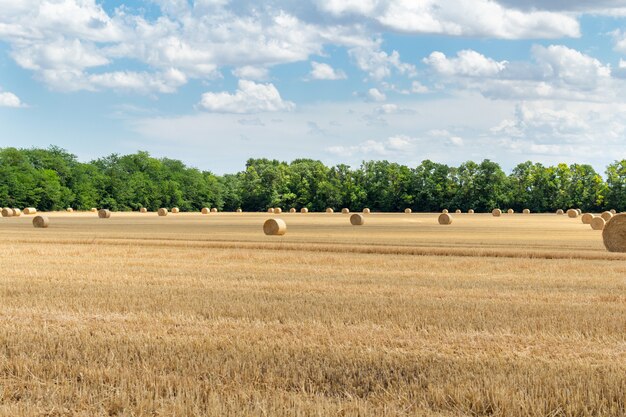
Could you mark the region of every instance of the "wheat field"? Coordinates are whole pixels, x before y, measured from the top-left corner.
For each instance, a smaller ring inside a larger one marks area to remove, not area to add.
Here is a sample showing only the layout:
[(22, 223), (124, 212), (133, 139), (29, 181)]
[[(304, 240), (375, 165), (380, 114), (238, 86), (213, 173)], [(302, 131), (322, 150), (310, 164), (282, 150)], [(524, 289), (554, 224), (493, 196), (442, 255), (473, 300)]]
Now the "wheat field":
[[(367, 214), (365, 226), (353, 227), (345, 214), (178, 214), (160, 218), (154, 213), (114, 213), (110, 219), (99, 219), (92, 213), (50, 213), (50, 228), (34, 229), (28, 216), (0, 220), (0, 415), (6, 416), (526, 416), (626, 416), (626, 255), (607, 253), (600, 234), (578, 220), (554, 215), (455, 215), (452, 226), (438, 226), (436, 214)], [(289, 224), (286, 236), (265, 236), (262, 231), (263, 220), (278, 216)]]

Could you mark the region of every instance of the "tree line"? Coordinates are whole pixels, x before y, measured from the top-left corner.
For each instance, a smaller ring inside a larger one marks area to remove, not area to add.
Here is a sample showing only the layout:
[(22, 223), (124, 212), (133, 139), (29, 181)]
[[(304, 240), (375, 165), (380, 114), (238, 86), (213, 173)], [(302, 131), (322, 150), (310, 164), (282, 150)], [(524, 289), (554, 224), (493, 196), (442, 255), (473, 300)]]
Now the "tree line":
[(528, 161), (518, 165), (507, 175), (496, 162), (485, 160), (480, 163), (469, 161), (455, 167), (426, 160), (417, 166), (411, 167), (387, 161), (368, 161), (355, 168), (342, 164), (330, 167), (317, 160), (297, 159), (290, 163), (267, 159), (249, 159), (243, 171), (222, 176), (187, 166), (179, 160), (152, 157), (146, 152), (124, 155), (115, 154), (86, 163), (78, 161), (77, 157), (63, 149), (53, 146), (47, 149), (0, 148), (0, 207), (35, 207), (44, 211), (64, 209), (69, 206), (82, 211), (94, 207), (122, 211), (137, 210), (143, 206), (153, 211), (161, 207), (178, 207), (184, 211), (196, 211), (204, 207), (213, 207), (224, 210), (264, 211), (271, 207), (298, 208), (306, 207), (312, 211), (322, 211), (328, 207), (361, 210), (367, 207), (374, 211), (395, 212), (410, 208), (414, 211), (431, 212), (443, 209), (489, 211), (495, 208), (512, 208), (517, 211), (528, 208), (534, 212), (547, 212), (574, 207), (587, 211), (626, 210), (626, 160), (616, 161), (607, 167), (604, 178), (589, 165), (579, 164), (548, 166)]

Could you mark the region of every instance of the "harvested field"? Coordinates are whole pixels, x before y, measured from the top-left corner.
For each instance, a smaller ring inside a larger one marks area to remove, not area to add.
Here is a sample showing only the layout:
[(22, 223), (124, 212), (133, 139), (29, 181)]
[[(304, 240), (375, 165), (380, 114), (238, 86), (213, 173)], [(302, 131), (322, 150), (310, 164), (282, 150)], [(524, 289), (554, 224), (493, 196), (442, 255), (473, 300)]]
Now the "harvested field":
[(104, 223), (89, 213), (48, 213), (49, 229), (33, 229), (30, 218), (0, 218), (0, 341), (0, 414), (8, 416), (55, 415), (185, 416), (189, 415), (530, 416), (624, 416), (626, 412), (626, 254), (606, 252), (601, 232), (566, 216), (513, 214), (497, 218), (489, 214), (458, 214), (450, 227), (437, 225), (438, 214), (370, 214), (364, 227), (352, 227), (343, 214), (291, 214), (284, 217), (290, 232), (284, 236), (264, 236), (263, 225), (269, 214), (220, 213), (210, 217), (195, 213), (163, 217), (118, 212)]

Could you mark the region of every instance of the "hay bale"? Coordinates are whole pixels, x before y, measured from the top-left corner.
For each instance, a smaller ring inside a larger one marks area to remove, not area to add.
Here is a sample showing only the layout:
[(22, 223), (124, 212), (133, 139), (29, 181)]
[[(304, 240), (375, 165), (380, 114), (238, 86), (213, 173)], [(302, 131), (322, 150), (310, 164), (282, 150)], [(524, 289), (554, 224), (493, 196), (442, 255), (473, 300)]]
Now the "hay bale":
[(592, 229), (595, 230), (602, 230), (605, 228), (606, 222), (602, 217), (596, 216), (591, 220), (590, 224)]
[(569, 209), (567, 212), (568, 217), (571, 218), (577, 218), (579, 215), (577, 210), (573, 209)]
[(341, 211), (342, 214), (349, 214), (350, 212), (351, 211), (347, 208), (343, 208)]
[(146, 213), (148, 212), (147, 208), (143, 207), (139, 209), (140, 213)]
[(23, 210), (23, 213), (26, 215), (32, 215), (37, 213), (37, 212), (36, 208), (28, 207)]
[(531, 213), (530, 209), (524, 209), (523, 212), (523, 214), (527, 215)]
[(602, 217), (607, 223), (613, 216), (613, 214), (609, 211), (605, 211), (599, 216)]
[(291, 213), (292, 213), (292, 214), (297, 212), (298, 211), (294, 208), (292, 208), (288, 211)]
[(210, 209), (207, 207), (205, 207), (201, 209), (201, 214), (206, 215), (208, 215), (210, 213)]
[(579, 209), (575, 209), (580, 217), (581, 214), (582, 216), (582, 210), (578, 208)]
[(371, 212), (372, 211), (368, 208), (364, 208), (363, 210), (363, 214), (370, 214)]
[(12, 214), (16, 217), (20, 217), (22, 215), (22, 211), (21, 210), (17, 208), (13, 208), (13, 210), (14, 214)]
[(14, 212), (13, 209), (9, 208), (3, 208), (1, 212), (3, 218), (4, 217), (12, 217), (14, 216)]
[(111, 217), (111, 213), (109, 210), (105, 209), (102, 209), (98, 211), (98, 217), (102, 219), (107, 219)]
[(603, 239), (605, 247), (611, 252), (626, 252), (626, 214), (616, 214), (611, 220), (607, 222), (603, 230)]
[(305, 214), (309, 212), (308, 208), (304, 207), (302, 208), (301, 208), (300, 212), (304, 214)]
[(499, 209), (495, 209), (492, 211), (492, 215), (495, 217), (500, 217), (502, 215), (502, 211)]
[(564, 211), (562, 209), (558, 209), (556, 212), (557, 215), (564, 215)]
[(238, 208), (236, 211), (236, 213), (242, 213), (243, 212), (242, 209)]
[(168, 209), (166, 208), (160, 208), (157, 213), (158, 213), (158, 216), (163, 217), (167, 216), (168, 214)]
[(327, 208), (326, 211), (326, 213), (330, 214), (334, 213), (334, 210), (331, 208)]
[(614, 209), (610, 209), (612, 210), (608, 210), (614, 215), (618, 214), (616, 213), (618, 212)]
[(175, 208), (172, 208), (171, 212), (174, 214), (180, 213), (180, 209), (177, 207), (173, 207)]
[(451, 224), (453, 219), (451, 215), (447, 213), (443, 213), (439, 215), (438, 219), (438, 223), (441, 225), (449, 225)]
[(507, 212), (507, 214), (513, 214), (516, 212), (512, 209), (508, 209)]
[(410, 214), (412, 213), (412, 209), (410, 208), (406, 208), (404, 211), (405, 214)]
[(264, 222), (263, 229), (265, 235), (277, 236), (281, 236), (285, 234), (287, 230), (287, 226), (285, 222), (281, 219), (269, 219)]
[[(69, 206), (66, 210), (66, 212), (70, 212), (70, 213), (74, 211), (74, 209), (70, 207)], [(92, 211), (94, 210), (93, 208)]]
[(282, 213), (282, 209), (280, 208), (274, 208), (274, 214), (280, 214)]
[(364, 224), (365, 223), (364, 216), (361, 214), (355, 214), (357, 213), (350, 215), (350, 223), (354, 226), (359, 226)]
[(461, 214), (462, 212), (462, 210), (458, 209), (454, 212), (457, 214)]
[(591, 224), (592, 219), (596, 216), (590, 213), (586, 213), (582, 215), (581, 219), (583, 224)]
[(468, 214), (473, 214), (476, 212), (472, 209), (469, 209), (468, 212)]
[(268, 208), (267, 212), (270, 214), (273, 214), (274, 212), (274, 208)]
[(443, 209), (442, 212), (444, 214), (448, 214), (449, 212), (449, 210), (447, 209)]
[[(92, 208), (91, 207), (90, 212), (96, 213), (99, 210), (96, 208)], [(71, 209), (66, 210), (69, 212), (74, 211)]]
[(217, 213), (218, 211), (218, 209), (216, 208), (211, 208), (210, 212), (213, 213)]
[(32, 222), (34, 227), (37, 228), (47, 228), (49, 225), (49, 221), (48, 217), (44, 216), (38, 216), (34, 217)]

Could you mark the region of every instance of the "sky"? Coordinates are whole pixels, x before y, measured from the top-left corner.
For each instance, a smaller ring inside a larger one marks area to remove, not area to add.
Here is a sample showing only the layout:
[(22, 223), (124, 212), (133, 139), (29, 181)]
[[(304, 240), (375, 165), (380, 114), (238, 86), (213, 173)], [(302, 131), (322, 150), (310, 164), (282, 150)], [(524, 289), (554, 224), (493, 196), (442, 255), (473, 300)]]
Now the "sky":
[(526, 160), (547, 164), (588, 163), (601, 172), (614, 160), (626, 158), (626, 0), (264, 0), (0, 0), (0, 147), (36, 147), (61, 146), (86, 161), (115, 153), (149, 152), (154, 156), (180, 159), (190, 165), (220, 174), (241, 171), (247, 159), (263, 157), (288, 161), (298, 158), (315, 158), (331, 165), (342, 163), (357, 166), (364, 160), (387, 160), (415, 166), (425, 159), (453, 165), (490, 158), (507, 170)]

